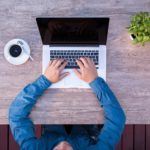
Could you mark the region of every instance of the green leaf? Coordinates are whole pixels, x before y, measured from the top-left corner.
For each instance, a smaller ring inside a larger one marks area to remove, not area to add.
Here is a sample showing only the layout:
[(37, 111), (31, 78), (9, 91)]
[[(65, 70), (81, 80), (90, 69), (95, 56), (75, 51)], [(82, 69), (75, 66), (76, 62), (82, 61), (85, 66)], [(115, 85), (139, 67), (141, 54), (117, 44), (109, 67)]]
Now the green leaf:
[(128, 28), (128, 32), (131, 34), (137, 35), (136, 36), (136, 37), (133, 41), (133, 43), (141, 43), (142, 45), (146, 42), (149, 42), (150, 40), (150, 12), (140, 12), (136, 14), (131, 17), (131, 22)]
[(137, 39), (140, 43), (143, 39), (143, 37), (141, 36), (137, 36)]
[(150, 37), (148, 36), (144, 36), (143, 39), (144, 41), (148, 41)]
[(137, 38), (136, 40), (135, 38), (133, 41), (133, 44), (137, 44), (138, 42)]

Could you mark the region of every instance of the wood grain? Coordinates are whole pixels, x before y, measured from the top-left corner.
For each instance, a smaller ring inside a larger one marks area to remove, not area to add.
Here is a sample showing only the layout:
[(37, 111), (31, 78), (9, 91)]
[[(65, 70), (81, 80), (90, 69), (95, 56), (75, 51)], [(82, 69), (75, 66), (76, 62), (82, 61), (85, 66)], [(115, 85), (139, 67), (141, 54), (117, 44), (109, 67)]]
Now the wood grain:
[(145, 150), (146, 149), (145, 146), (146, 140), (145, 131), (145, 127), (147, 126), (143, 125), (135, 125), (134, 130), (134, 149), (137, 150)]
[(149, 150), (150, 148), (150, 141), (149, 143), (150, 139), (150, 125), (146, 125), (146, 138), (145, 136), (146, 140), (146, 150)]
[[(127, 116), (127, 123), (132, 124), (146, 124), (150, 123), (150, 64), (150, 44), (146, 44), (145, 46), (133, 45), (130, 39), (126, 28), (129, 24), (131, 15), (140, 11), (150, 11), (150, 0), (139, 1), (141, 0), (123, 0), (125, 1), (117, 0), (108, 0), (107, 3), (103, 0), (92, 0), (94, 1), (86, 0), (65, 0), (61, 1), (47, 0), (21, 0), (23, 1), (15, 0), (10, 1), (6, 0), (4, 1), (0, 1), (0, 68), (0, 124), (8, 123), (8, 108), (13, 99), (20, 90), (28, 83), (36, 79), (41, 74), (42, 64), (41, 66), (42, 58), (42, 45), (35, 19), (38, 17), (83, 17), (110, 17), (110, 21), (107, 46), (107, 81), (117, 96)], [(95, 96), (91, 90), (71, 89), (67, 90), (63, 89), (49, 89), (41, 98), (33, 109), (31, 116), (34, 122), (38, 124), (78, 124), (83, 123), (87, 124), (92, 123), (103, 123), (103, 112), (99, 105)], [(31, 48), (31, 54), (34, 58), (34, 62), (30, 61), (30, 60), (23, 65), (19, 66), (13, 66), (6, 61), (3, 55), (3, 48), (6, 43), (13, 38), (21, 38), (27, 41)]]
[(8, 134), (8, 125), (0, 125), (0, 149), (3, 150), (8, 150), (8, 140), (7, 140), (9, 132)]
[(9, 148), (7, 149), (12, 150), (19, 150), (19, 146), (17, 142), (16, 144), (16, 141), (15, 141), (13, 136), (12, 135), (10, 128), (9, 129), (9, 138), (8, 136), (9, 140), (8, 138), (9, 142), (8, 140), (9, 143), (8, 144)]
[(39, 124), (35, 126), (35, 133), (37, 138), (40, 138), (42, 133), (42, 125), (39, 125)]
[(133, 150), (134, 149), (133, 144), (134, 146), (134, 125), (126, 125), (125, 128), (122, 138), (122, 150)]

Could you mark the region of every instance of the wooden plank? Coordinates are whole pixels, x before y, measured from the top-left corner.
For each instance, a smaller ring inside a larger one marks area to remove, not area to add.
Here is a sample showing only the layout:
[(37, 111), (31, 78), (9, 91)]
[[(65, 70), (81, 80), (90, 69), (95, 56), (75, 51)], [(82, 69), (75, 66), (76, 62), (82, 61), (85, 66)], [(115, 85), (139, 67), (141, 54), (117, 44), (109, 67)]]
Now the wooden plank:
[(9, 142), (9, 150), (19, 150), (19, 146), (15, 141), (11, 133), (11, 130), (9, 128), (9, 140), (8, 138)]
[(150, 125), (146, 125), (146, 150), (150, 150)]
[(133, 125), (126, 125), (125, 128), (123, 135), (122, 142), (122, 150), (133, 150), (133, 142), (134, 144), (133, 139), (134, 135), (133, 137), (134, 133), (134, 129)]
[(145, 131), (146, 133), (145, 126), (145, 125), (135, 125), (134, 128), (134, 149), (137, 150), (145, 150), (145, 140), (146, 142), (145, 135), (146, 134)]
[[(132, 149), (139, 150), (149, 150), (150, 148), (150, 125), (131, 125), (126, 125), (125, 129), (120, 142), (119, 143), (116, 148), (116, 150), (134, 150)], [(9, 150), (19, 150), (19, 148), (15, 141), (14, 140), (7, 125), (0, 125), (0, 149), (3, 150), (7, 150), (9, 146)], [(35, 125), (35, 128), (36, 136), (39, 138), (41, 134), (41, 129), (42, 129), (41, 125)]]
[(35, 125), (35, 129), (36, 137), (39, 138), (41, 137), (42, 130), (42, 126), (40, 125)]
[(8, 125), (0, 125), (0, 150), (8, 150)]

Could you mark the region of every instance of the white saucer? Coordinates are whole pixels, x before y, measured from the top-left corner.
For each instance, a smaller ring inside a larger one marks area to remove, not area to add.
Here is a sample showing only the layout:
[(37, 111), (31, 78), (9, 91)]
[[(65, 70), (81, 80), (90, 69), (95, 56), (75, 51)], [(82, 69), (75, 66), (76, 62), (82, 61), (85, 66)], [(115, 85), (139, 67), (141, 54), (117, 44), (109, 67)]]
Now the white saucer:
[[(8, 62), (14, 65), (20, 65), (24, 63), (29, 59), (30, 53), (30, 48), (28, 44), (24, 40), (20, 39), (14, 39), (10, 41), (5, 45), (4, 50), (4, 56)], [(13, 44), (17, 45), (21, 46), (18, 44), (18, 41), (21, 41), (22, 45), (22, 47), (24, 50), (24, 51), (22, 50), (21, 54), (17, 57), (12, 57), (9, 52), (9, 48), (13, 45), (15, 45)]]

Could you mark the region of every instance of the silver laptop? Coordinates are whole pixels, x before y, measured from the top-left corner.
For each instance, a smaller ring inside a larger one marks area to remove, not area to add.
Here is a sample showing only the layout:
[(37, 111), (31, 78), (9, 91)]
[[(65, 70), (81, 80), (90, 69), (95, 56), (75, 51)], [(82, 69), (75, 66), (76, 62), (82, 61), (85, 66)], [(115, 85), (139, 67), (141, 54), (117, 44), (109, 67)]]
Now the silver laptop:
[(72, 68), (78, 68), (77, 64), (76, 64), (75, 60), (81, 57), (90, 57), (94, 62), (97, 69), (98, 75), (102, 77), (105, 81), (106, 79), (106, 45), (108, 29), (109, 22), (109, 18), (37, 18), (36, 20), (40, 33), (43, 45), (42, 69), (43, 74), (48, 65), (49, 61), (58, 58), (63, 58), (67, 60), (68, 62), (67, 66), (65, 67), (64, 71), (70, 72), (70, 75), (65, 78), (57, 83), (53, 84), (50, 88), (90, 88), (88, 84), (83, 81), (76, 76)]

